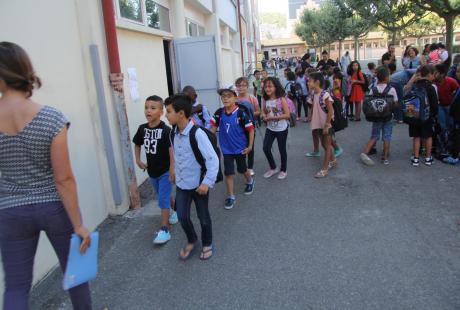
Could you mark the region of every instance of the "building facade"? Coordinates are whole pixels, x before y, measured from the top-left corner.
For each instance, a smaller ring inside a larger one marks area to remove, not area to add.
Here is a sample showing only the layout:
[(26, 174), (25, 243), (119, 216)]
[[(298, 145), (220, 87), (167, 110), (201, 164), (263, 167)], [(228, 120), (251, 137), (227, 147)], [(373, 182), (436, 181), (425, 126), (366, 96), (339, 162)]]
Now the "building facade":
[[(2, 41), (10, 41), (19, 44), (29, 53), (37, 73), (43, 81), (43, 87), (34, 93), (32, 100), (61, 109), (72, 123), (69, 133), (70, 155), (78, 186), (79, 199), (85, 223), (91, 230), (98, 226), (109, 214), (118, 215), (125, 213), (130, 206), (125, 164), (135, 168), (135, 183), (140, 186), (148, 176), (124, 158), (126, 147), (133, 156), (133, 150), (120, 137), (124, 132), (130, 140), (140, 124), (145, 123), (143, 103), (146, 97), (155, 94), (164, 98), (181, 90), (187, 83), (197, 87), (200, 101), (212, 110), (220, 106), (220, 101), (216, 93), (217, 88), (233, 83), (236, 77), (241, 76), (245, 65), (255, 60), (260, 46), (258, 35), (257, 0), (67, 0), (40, 0), (0, 1), (0, 36)], [(119, 110), (112, 95), (109, 60), (112, 51), (107, 48), (103, 5), (108, 2), (114, 9), (118, 47), (124, 90), (124, 110)], [(34, 283), (43, 278), (57, 263), (57, 259), (48, 241), (41, 237), (35, 263)], [(120, 125), (120, 114), (127, 116), (127, 126)], [(0, 267), (0, 292), (3, 292), (3, 269)]]

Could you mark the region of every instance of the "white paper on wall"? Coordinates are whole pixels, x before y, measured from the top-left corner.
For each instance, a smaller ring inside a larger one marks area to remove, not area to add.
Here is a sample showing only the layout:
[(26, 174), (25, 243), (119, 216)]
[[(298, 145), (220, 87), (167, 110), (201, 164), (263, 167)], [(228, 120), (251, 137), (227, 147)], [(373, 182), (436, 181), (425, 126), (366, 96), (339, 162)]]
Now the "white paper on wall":
[(128, 73), (128, 84), (129, 86), (130, 94), (132, 101), (136, 103), (139, 102), (140, 98), (139, 89), (138, 85), (136, 69), (134, 68), (129, 68), (127, 69)]

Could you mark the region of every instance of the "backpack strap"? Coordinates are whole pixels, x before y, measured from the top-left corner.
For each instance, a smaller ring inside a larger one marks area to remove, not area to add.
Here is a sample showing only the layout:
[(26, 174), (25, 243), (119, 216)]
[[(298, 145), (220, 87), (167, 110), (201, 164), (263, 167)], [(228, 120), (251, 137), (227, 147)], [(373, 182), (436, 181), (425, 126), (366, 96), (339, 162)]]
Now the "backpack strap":
[(383, 96), (388, 96), (388, 94), (392, 87), (391, 85), (387, 84), (387, 85), (382, 93)]
[(173, 125), (171, 131), (170, 130), (170, 135), (169, 137), (171, 146), (174, 146), (174, 141), (175, 135), (177, 131), (177, 125)]
[(324, 96), (327, 92), (326, 90), (322, 90), (320, 94), (319, 101), (320, 106), (322, 110), (326, 113), (328, 113), (326, 104), (325, 104), (324, 100)]
[(215, 116), (219, 117), (216, 119), (215, 117), (214, 119), (216, 123), (216, 127), (219, 127), (221, 118), (222, 118), (223, 113), (223, 109), (222, 107), (220, 108), (215, 112)]
[(375, 95), (379, 95), (380, 93), (377, 87), (374, 85), (372, 88), (372, 94)]
[(198, 144), (196, 137), (196, 133), (199, 128), (198, 126), (194, 125), (190, 130), (189, 134), (189, 138), (190, 144), (196, 160), (200, 165), (203, 171), (204, 168), (205, 170), (205, 161), (201, 152), (199, 149)]

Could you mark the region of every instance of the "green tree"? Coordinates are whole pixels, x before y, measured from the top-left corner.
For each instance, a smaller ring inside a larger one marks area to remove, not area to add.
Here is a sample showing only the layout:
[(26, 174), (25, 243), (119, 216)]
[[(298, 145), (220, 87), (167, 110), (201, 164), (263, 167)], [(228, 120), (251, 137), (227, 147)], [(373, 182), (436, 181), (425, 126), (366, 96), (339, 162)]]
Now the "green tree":
[(330, 33), (327, 29), (323, 23), (323, 17), (319, 10), (305, 10), (302, 14), (300, 21), (296, 26), (295, 31), (298, 36), (308, 44), (306, 45), (317, 48), (322, 47), (334, 42), (334, 38), (331, 38)]
[(402, 35), (405, 37), (413, 37), (419, 39), (424, 36), (434, 34), (441, 33), (445, 32), (443, 20), (440, 17), (433, 13), (430, 13), (416, 22), (402, 30)]
[(346, 12), (342, 10), (335, 0), (329, 0), (324, 3), (321, 7), (319, 14), (322, 19), (322, 22), (325, 26), (325, 30), (332, 41), (338, 41), (339, 45), (339, 58), (342, 50), (342, 42), (348, 37), (352, 35), (353, 31), (352, 27), (353, 25), (350, 16), (347, 16)]
[(373, 0), (369, 1), (365, 0), (345, 0), (344, 2), (352, 9), (358, 13), (363, 19), (372, 19), (374, 23), (381, 27), (386, 31), (391, 34), (391, 39), (392, 43), (395, 43), (397, 37), (403, 29), (410, 26), (426, 14), (425, 12), (411, 0)]
[(430, 11), (435, 13), (445, 21), (446, 33), (446, 47), (450, 55), (452, 52), (453, 38), (454, 26), (456, 17), (460, 15), (460, 0), (413, 0), (414, 3), (422, 9)]

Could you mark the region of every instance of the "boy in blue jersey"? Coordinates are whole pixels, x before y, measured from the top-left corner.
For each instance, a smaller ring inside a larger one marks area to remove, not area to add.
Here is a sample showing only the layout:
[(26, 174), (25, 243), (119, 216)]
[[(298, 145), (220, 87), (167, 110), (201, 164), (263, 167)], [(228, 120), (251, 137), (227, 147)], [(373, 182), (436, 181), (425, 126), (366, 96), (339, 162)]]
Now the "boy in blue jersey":
[(254, 187), (254, 179), (247, 168), (246, 161), (246, 156), (252, 150), (254, 139), (254, 126), (248, 115), (241, 109), (237, 105), (237, 95), (235, 91), (231, 89), (222, 89), (218, 91), (224, 106), (224, 107), (217, 110), (210, 122), (213, 126), (211, 130), (215, 133), (219, 127), (219, 141), (224, 160), (224, 173), (226, 182), (227, 190), (229, 196), (225, 201), (224, 207), (228, 210), (233, 208), (235, 201), (234, 187), (235, 165), (235, 160), (237, 165), (237, 171), (245, 176), (246, 182), (245, 194), (249, 195), (252, 194)]

